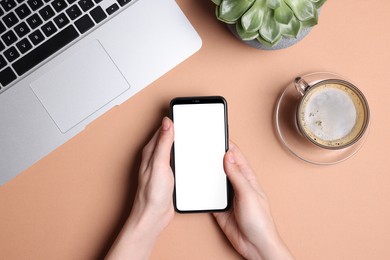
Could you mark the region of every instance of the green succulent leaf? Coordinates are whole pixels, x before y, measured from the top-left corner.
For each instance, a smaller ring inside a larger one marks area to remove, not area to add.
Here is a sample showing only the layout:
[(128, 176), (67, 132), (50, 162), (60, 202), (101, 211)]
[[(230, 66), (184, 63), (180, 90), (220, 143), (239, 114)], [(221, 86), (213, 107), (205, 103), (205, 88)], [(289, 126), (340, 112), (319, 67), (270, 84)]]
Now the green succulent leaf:
[(274, 9), (278, 8), (283, 0), (268, 0), (266, 1), (267, 7), (268, 7), (272, 9)]
[(269, 42), (264, 39), (259, 35), (260, 36), (255, 39), (260, 42), (262, 44), (268, 47), (272, 47), (273, 45)]
[(274, 46), (284, 37), (297, 37), (304, 27), (312, 27), (318, 23), (319, 9), (327, 0), (211, 0), (216, 6), (216, 15), (218, 19), (235, 27), (237, 33), (240, 38), (245, 41), (256, 40), (265, 45), (270, 47)]
[(259, 33), (258, 31), (250, 32), (246, 31), (242, 26), (240, 22), (236, 23), (236, 31), (241, 39), (245, 41), (248, 41), (256, 39), (259, 35)]
[(241, 23), (243, 30), (245, 30), (249, 32), (254, 32), (259, 30), (262, 24), (263, 19), (266, 9), (266, 0), (256, 0), (254, 4), (248, 9), (242, 17), (241, 19)]
[(218, 18), (219, 19), (224, 22), (232, 24), (236, 22), (251, 6), (253, 4), (254, 0), (239, 0), (241, 1), (233, 0), (222, 0), (221, 4), (220, 2), (219, 8), (217, 12)]
[(278, 23), (285, 24), (289, 24), (289, 23), (294, 15), (291, 9), (286, 5), (284, 1), (282, 1), (280, 6), (276, 9), (274, 14), (274, 18)]
[(306, 21), (312, 19), (315, 15), (315, 10), (316, 10), (312, 2), (308, 0), (284, 0), (288, 6), (292, 9), (296, 16), (300, 21)]
[(281, 36), (278, 38), (272, 43), (268, 42), (268, 41), (261, 37), (261, 35), (258, 35), (260, 36), (255, 39), (261, 43), (266, 46), (271, 47), (275, 46), (282, 38), (282, 36)]
[(279, 25), (281, 26), (281, 32), (283, 36), (296, 38), (297, 36), (301, 31), (302, 27), (302, 23), (294, 16), (293, 17), (287, 25), (283, 24)]
[(310, 27), (314, 26), (318, 24), (318, 12), (319, 11), (315, 10), (314, 9), (315, 13), (314, 17), (306, 21), (303, 21), (302, 24), (304, 27)]
[(327, 1), (325, 0), (316, 0), (318, 1), (311, 0), (313, 3), (316, 9), (317, 8), (318, 9), (322, 7), (322, 5)]
[(281, 30), (279, 24), (273, 18), (274, 11), (271, 9), (269, 9), (265, 16), (263, 20), (263, 24), (260, 29), (260, 34), (263, 39), (272, 44), (276, 41), (281, 37)]

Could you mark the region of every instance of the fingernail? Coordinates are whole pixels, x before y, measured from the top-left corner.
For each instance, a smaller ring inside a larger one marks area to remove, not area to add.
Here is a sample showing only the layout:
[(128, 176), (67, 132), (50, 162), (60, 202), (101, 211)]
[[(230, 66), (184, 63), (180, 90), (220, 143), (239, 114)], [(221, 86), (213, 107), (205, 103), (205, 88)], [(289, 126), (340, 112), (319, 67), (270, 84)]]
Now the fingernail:
[(234, 164), (235, 162), (233, 153), (229, 150), (227, 153), (227, 157), (229, 158), (227, 158), (229, 163)]
[(166, 131), (169, 130), (170, 126), (171, 126), (170, 121), (167, 117), (164, 117), (162, 121), (162, 130)]

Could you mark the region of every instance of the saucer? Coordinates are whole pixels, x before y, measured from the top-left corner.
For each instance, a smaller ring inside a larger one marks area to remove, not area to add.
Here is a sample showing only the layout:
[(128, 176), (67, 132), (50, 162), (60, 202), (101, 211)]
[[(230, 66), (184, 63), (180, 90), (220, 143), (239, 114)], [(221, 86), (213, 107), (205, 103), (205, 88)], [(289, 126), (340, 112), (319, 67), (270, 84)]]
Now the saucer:
[[(292, 154), (306, 162), (319, 165), (329, 165), (339, 163), (346, 160), (356, 154), (365, 142), (367, 138), (369, 130), (369, 124), (364, 134), (357, 142), (350, 146), (342, 149), (334, 150), (319, 147), (311, 142), (299, 131), (297, 123), (296, 112), (301, 96), (295, 88), (293, 80), (284, 90), (277, 103), (275, 114), (275, 119), (276, 129), (280, 139), (283, 144)], [(301, 76), (305, 81), (312, 85), (319, 81), (326, 79), (345, 79), (338, 75), (326, 72), (319, 72)]]

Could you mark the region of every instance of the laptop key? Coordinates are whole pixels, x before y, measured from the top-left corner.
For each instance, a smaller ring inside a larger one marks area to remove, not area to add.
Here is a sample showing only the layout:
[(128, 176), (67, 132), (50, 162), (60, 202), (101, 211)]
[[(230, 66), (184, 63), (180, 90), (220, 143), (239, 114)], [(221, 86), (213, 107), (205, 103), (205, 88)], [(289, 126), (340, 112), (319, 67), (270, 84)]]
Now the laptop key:
[(18, 52), (15, 47), (12, 46), (12, 47), (8, 49), (5, 52), (4, 50), (4, 55), (9, 62), (13, 62), (15, 60), (20, 56)]
[(0, 20), (0, 34), (1, 34), (6, 31), (6, 28)]
[(1, 6), (2, 6), (7, 13), (9, 11), (17, 5), (15, 1), (13, 0), (4, 0), (0, 1)]
[(31, 12), (31, 11), (26, 4), (23, 4), (21, 5), (17, 8), (15, 10), (16, 13), (21, 20), (25, 18), (32, 13)]
[(44, 40), (44, 37), (40, 30), (37, 30), (35, 31), (28, 36), (31, 41), (34, 45), (38, 45), (40, 43)]
[(100, 6), (98, 6), (96, 7), (90, 11), (90, 14), (96, 23), (99, 23), (104, 20), (107, 16), (107, 15)]
[(46, 21), (48, 20), (55, 15), (54, 10), (49, 6), (51, 5), (48, 5), (39, 10), (39, 13), (44, 20)]
[(110, 15), (111, 15), (119, 9), (119, 6), (115, 3), (113, 4), (106, 9), (106, 12)]
[(12, 45), (13, 43), (17, 41), (17, 37), (13, 31), (9, 31), (0, 37), (2, 38), (2, 39), (4, 43), (8, 46)]
[(30, 30), (25, 22), (23, 22), (19, 24), (14, 28), (16, 29), (14, 29), (18, 36), (21, 38), (26, 35), (26, 34), (30, 32)]
[(80, 0), (78, 3), (82, 10), (85, 12), (92, 8), (94, 6), (94, 2), (93, 4), (92, 0)]
[(67, 6), (66, 2), (63, 0), (54, 0), (52, 3), (53, 8), (55, 9), (57, 13), (60, 12), (66, 8)]
[(4, 68), (7, 64), (7, 63), (3, 56), (1, 54), (0, 57), (0, 70)]
[(9, 84), (17, 78), (17, 77), (10, 67), (8, 67), (2, 71), (0, 71), (0, 82), (3, 87), (7, 86)]
[(120, 6), (122, 7), (127, 4), (131, 2), (133, 0), (117, 0)]
[(4, 23), (5, 23), (8, 28), (10, 28), (15, 25), (18, 21), (18, 20), (16, 16), (16, 15), (12, 12), (8, 14), (2, 18)]
[(63, 30), (59, 32), (51, 38), (44, 42), (39, 46), (35, 49), (28, 53), (23, 57), (16, 61), (12, 66), (18, 75), (21, 76), (47, 58), (71, 42), (79, 36), (79, 34), (74, 27), (75, 26), (70, 25)]
[(81, 10), (78, 8), (76, 4), (72, 6), (66, 10), (66, 12), (71, 19), (74, 20), (82, 14)]
[(57, 29), (52, 21), (49, 21), (49, 22), (42, 26), (41, 29), (47, 37), (49, 37), (54, 34), (57, 30)]
[(25, 38), (23, 39), (17, 43), (16, 44), (17, 47), (19, 51), (23, 54), (25, 53), (32, 48), (32, 46), (30, 42), (29, 42), (27, 38)]
[(61, 14), (57, 16), (53, 19), (58, 28), (61, 29), (66, 25), (69, 23), (69, 19), (67, 17), (64, 13), (61, 13)]
[(42, 19), (36, 14), (34, 14), (28, 18), (26, 19), (28, 20), (26, 20), (29, 25), (33, 30), (38, 27), (38, 26), (42, 24)]
[(89, 14), (85, 14), (85, 15), (81, 17), (81, 18), (76, 21), (75, 20), (75, 24), (77, 28), (80, 32), (82, 34), (89, 30), (90, 29), (94, 26), (94, 23), (88, 15)]
[(0, 41), (0, 51), (4, 50), (5, 48), (4, 44)]
[(28, 2), (27, 2), (31, 9), (34, 11), (38, 9), (44, 5), (42, 4), (44, 4), (42, 0), (28, 0)]

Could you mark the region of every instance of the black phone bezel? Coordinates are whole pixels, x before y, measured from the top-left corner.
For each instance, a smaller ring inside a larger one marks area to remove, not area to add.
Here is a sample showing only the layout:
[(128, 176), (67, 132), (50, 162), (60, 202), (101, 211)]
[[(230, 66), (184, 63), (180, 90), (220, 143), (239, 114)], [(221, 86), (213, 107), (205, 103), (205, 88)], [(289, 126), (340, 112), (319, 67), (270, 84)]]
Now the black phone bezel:
[[(170, 105), (170, 111), (169, 115), (172, 121), (174, 122), (173, 110), (173, 106), (177, 105), (194, 104), (201, 104), (222, 103), (224, 106), (225, 135), (225, 153), (229, 148), (229, 142), (228, 119), (228, 115), (227, 102), (224, 97), (220, 96), (195, 96), (191, 97), (178, 97), (171, 100)], [(176, 180), (174, 183), (173, 202), (175, 211), (179, 213), (202, 213), (219, 212), (223, 212), (229, 210), (231, 206), (232, 202), (233, 192), (231, 184), (229, 180), (226, 175), (227, 195), (227, 205), (225, 208), (221, 209), (194, 210), (178, 210), (176, 202)], [(173, 173), (175, 177), (175, 166), (174, 145), (173, 143), (171, 154), (171, 165)]]

